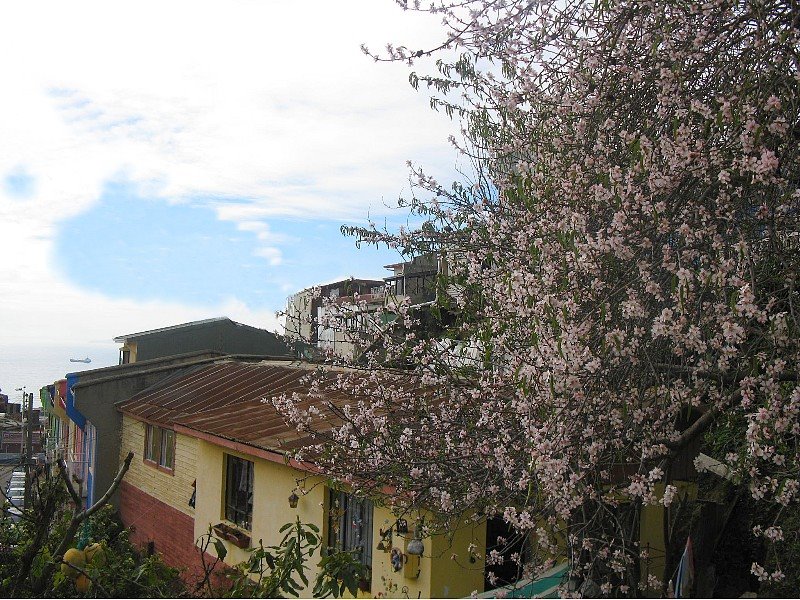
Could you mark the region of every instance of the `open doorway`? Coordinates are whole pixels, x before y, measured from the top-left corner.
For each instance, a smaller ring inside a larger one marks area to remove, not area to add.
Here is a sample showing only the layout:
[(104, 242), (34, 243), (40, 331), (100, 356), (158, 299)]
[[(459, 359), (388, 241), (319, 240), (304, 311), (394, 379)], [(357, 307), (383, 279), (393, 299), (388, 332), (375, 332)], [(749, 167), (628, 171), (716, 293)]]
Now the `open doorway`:
[[(484, 590), (488, 590), (514, 583), (523, 577), (522, 568), (530, 558), (530, 546), (526, 536), (517, 532), (501, 517), (495, 517), (487, 520), (486, 559)], [(491, 558), (493, 550), (503, 558), (497, 565)]]

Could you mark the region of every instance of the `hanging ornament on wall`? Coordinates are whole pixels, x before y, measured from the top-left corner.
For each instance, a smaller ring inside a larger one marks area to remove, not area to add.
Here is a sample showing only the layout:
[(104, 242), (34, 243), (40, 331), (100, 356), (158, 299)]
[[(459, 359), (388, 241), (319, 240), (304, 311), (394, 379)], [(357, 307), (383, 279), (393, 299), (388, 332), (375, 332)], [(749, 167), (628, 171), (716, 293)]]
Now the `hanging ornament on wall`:
[(393, 570), (396, 572), (400, 571), (403, 567), (404, 561), (404, 555), (402, 551), (398, 548), (394, 547), (391, 551), (390, 559)]

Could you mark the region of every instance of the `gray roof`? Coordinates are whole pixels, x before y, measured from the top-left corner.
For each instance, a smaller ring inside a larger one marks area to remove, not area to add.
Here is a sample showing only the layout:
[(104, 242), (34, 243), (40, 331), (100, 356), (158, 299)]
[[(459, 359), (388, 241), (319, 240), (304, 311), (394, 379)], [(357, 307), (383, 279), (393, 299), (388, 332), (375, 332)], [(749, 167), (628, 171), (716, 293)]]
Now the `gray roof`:
[(116, 343), (123, 343), (130, 339), (147, 336), (153, 334), (172, 331), (186, 328), (195, 327), (217, 322), (226, 321), (230, 321), (236, 325), (250, 327), (233, 321), (227, 317), (218, 317), (208, 319), (195, 321), (171, 326), (118, 336), (112, 340)]

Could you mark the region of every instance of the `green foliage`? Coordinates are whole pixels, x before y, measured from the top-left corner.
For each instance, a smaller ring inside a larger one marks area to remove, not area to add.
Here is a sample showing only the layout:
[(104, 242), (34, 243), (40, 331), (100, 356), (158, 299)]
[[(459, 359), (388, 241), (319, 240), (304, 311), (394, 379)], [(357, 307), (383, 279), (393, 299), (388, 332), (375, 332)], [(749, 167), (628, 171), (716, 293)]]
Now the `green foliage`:
[[(34, 584), (46, 571), (48, 565), (61, 560), (52, 554), (64, 538), (71, 515), (68, 497), (60, 481), (53, 477), (38, 482), (31, 505), (18, 523), (13, 523), (6, 517), (0, 518), (0, 597), (37, 597), (60, 598), (88, 597), (93, 598), (116, 597), (142, 598), (159, 597), (183, 597), (187, 595), (178, 571), (169, 567), (157, 556), (143, 557), (130, 541), (128, 532), (119, 520), (114, 507), (106, 505), (92, 515), (83, 525), (72, 547), (98, 542), (103, 546), (102, 557), (86, 565), (81, 571), (91, 582), (87, 593), (79, 593), (75, 581), (57, 569), (41, 590), (36, 590)], [(17, 581), (26, 554), (33, 555), (29, 573), (21, 587)]]
[(319, 547), (319, 529), (311, 524), (303, 525), (298, 518), (294, 523), (287, 523), (279, 531), (285, 535), (277, 546), (264, 546), (260, 541), (258, 547), (249, 549), (250, 556), (247, 560), (235, 566), (230, 577), (232, 584), (225, 597), (233, 598), (298, 596), (300, 591), (309, 584), (306, 574), (307, 561)]
[[(207, 592), (212, 595), (228, 598), (261, 598), (296, 597), (311, 584), (307, 574), (309, 562), (322, 547), (319, 528), (312, 524), (304, 524), (298, 519), (294, 522), (283, 525), (279, 530), (283, 537), (278, 545), (266, 546), (260, 541), (257, 547), (248, 549), (249, 557), (229, 570), (227, 577), (230, 583), (226, 590), (215, 589), (209, 584)], [(355, 596), (361, 581), (369, 578), (369, 568), (362, 564), (354, 551), (339, 551), (328, 549), (320, 552), (319, 572), (312, 587), (314, 597), (341, 597), (346, 591)], [(225, 544), (210, 530), (198, 541), (202, 549), (214, 548), (219, 559), (223, 561), (227, 554)], [(213, 563), (206, 566), (208, 576), (216, 565)], [(210, 575), (205, 581), (211, 581)]]
[[(4, 511), (2, 517), (0, 517), (0, 596), (5, 596), (8, 592), (16, 572), (18, 559), (21, 553), (20, 549), (20, 545), (24, 540), (21, 534), (21, 530)], [(6, 504), (3, 508), (8, 508)]]
[(128, 531), (117, 518), (113, 507), (107, 506), (91, 517), (89, 529), (92, 533), (92, 542), (102, 542), (105, 548), (105, 564), (88, 564), (86, 571), (94, 583), (88, 597), (115, 597), (148, 598), (183, 597), (187, 595), (178, 570), (167, 566), (158, 555), (142, 556), (130, 541)]
[(360, 581), (370, 579), (369, 567), (363, 565), (356, 555), (356, 551), (333, 551), (329, 549), (323, 556), (319, 566), (321, 571), (316, 580), (313, 591), (314, 597), (321, 598), (332, 596), (336, 598), (342, 597), (346, 590), (353, 596), (356, 596)]

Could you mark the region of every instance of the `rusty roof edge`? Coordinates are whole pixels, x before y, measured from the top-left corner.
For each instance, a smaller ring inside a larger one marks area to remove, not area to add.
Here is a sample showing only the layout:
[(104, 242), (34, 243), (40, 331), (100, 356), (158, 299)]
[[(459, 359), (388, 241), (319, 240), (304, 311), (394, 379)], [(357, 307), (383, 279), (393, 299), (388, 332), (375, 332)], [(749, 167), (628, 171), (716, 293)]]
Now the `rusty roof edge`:
[[(228, 360), (251, 361), (255, 364), (265, 360), (273, 360), (277, 363), (295, 360), (291, 357), (285, 357), (270, 355), (228, 354), (221, 353), (214, 356), (181, 362), (177, 362), (140, 370), (128, 370), (103, 377), (80, 382), (80, 379), (72, 388), (77, 389), (115, 380), (149, 374), (182, 367), (200, 365)], [(174, 355), (175, 359), (182, 356), (190, 356), (195, 353), (184, 355)], [(133, 366), (137, 363), (129, 363)], [(101, 370), (97, 368), (94, 372)], [(172, 357), (165, 357), (165, 360)], [(152, 359), (157, 360), (162, 361), (162, 359)], [(105, 368), (113, 368), (114, 366)]]
[[(178, 359), (185, 359), (189, 360), (193, 357), (205, 356), (207, 358), (219, 358), (227, 355), (227, 353), (213, 350), (200, 350), (190, 352), (171, 355), (131, 363), (127, 363), (94, 368), (81, 371), (67, 373), (67, 375), (78, 375), (82, 377), (91, 376), (98, 374), (111, 373), (115, 373), (115, 376), (126, 376), (130, 373), (136, 373), (141, 372), (141, 369), (147, 367), (155, 367), (164, 363)], [(96, 381), (100, 379), (90, 379), (90, 381)], [(84, 384), (89, 382), (87, 380), (81, 383)]]
[(251, 442), (246, 441), (211, 431), (198, 427), (194, 427), (178, 421), (177, 419), (173, 424), (176, 430), (191, 436), (191, 432), (204, 434), (211, 437), (223, 439), (243, 445), (278, 454), (285, 456), (284, 451), (271, 447), (261, 445)]
[[(190, 361), (182, 363), (174, 363), (169, 365), (136, 371), (122, 373), (88, 381), (75, 383), (73, 389), (89, 388), (95, 385), (142, 375), (146, 375), (176, 369), (187, 368), (201, 366), (208, 362), (219, 360), (220, 356)], [(127, 399), (114, 402), (117, 404), (127, 400)]]
[(176, 432), (212, 443), (247, 454), (296, 468), (305, 471), (320, 473), (320, 469), (314, 463), (306, 461), (298, 461), (288, 456), (285, 452), (272, 448), (257, 445), (185, 425), (176, 422), (173, 427)]
[[(299, 461), (288, 457), (284, 452), (229, 438), (177, 423), (175, 423), (174, 428), (176, 432), (240, 452), (244, 454), (282, 464), (300, 470), (326, 477), (325, 473), (316, 463), (308, 461)], [(396, 487), (383, 484), (381, 493), (388, 496), (396, 492)]]
[[(273, 364), (278, 365), (291, 366), (291, 362), (296, 360), (290, 357), (282, 358), (279, 356), (257, 355), (221, 355), (189, 362), (174, 364), (143, 371), (138, 371), (129, 375), (121, 375), (125, 377), (136, 375), (149, 374), (171, 369), (177, 369), (183, 367), (204, 367), (210, 364), (219, 364), (229, 362), (247, 362), (254, 365), (263, 364)], [(171, 381), (172, 377), (168, 379), (160, 381), (128, 398), (115, 402), (114, 405), (118, 407), (121, 404), (127, 402), (137, 395), (156, 389)], [(121, 377), (106, 377), (106, 378), (89, 381), (82, 384), (78, 383), (72, 388), (78, 388), (82, 385), (88, 387), (94, 384), (108, 381), (120, 378)], [(178, 374), (179, 378), (187, 373)]]
[[(320, 370), (330, 373), (373, 373), (375, 369), (366, 367), (362, 365), (351, 365), (329, 364), (298, 359), (292, 359), (291, 364), (286, 364), (286, 361), (281, 361), (279, 358), (273, 362), (271, 359), (267, 359), (258, 364), (274, 365), (282, 364), (282, 365), (311, 371)], [(381, 373), (398, 376), (408, 375), (408, 371), (404, 369), (386, 367), (381, 369)], [(229, 357), (219, 357), (220, 360)]]
[[(251, 361), (238, 360), (234, 354), (175, 370), (175, 374), (115, 404), (116, 409), (121, 413), (137, 420), (173, 428), (176, 423), (241, 443), (252, 444), (253, 438), (249, 436), (239, 437), (240, 430), (232, 423), (222, 428), (213, 424), (224, 419), (226, 413), (236, 413), (243, 405), (260, 406), (266, 397), (274, 397), (282, 393), (294, 392), (306, 397), (308, 390), (296, 387), (301, 379), (320, 369), (321, 365), (300, 360), (274, 359)], [(211, 385), (214, 397), (227, 393), (234, 394), (240, 384), (245, 385), (246, 397), (232, 398), (227, 402), (187, 402), (187, 390)], [(343, 373), (363, 374), (365, 370), (329, 364), (323, 371), (323, 376), (327, 379)], [(347, 400), (349, 395), (333, 387), (325, 393), (333, 400)], [(262, 379), (258, 372), (263, 369), (268, 390), (258, 386), (252, 389), (253, 381)], [(293, 375), (276, 377), (276, 373), (294, 373)], [(247, 373), (240, 383), (238, 373)], [(220, 377), (219, 385), (214, 386), (212, 381)], [(254, 445), (253, 447), (266, 448), (273, 451), (278, 449)], [(177, 393), (180, 397), (173, 398)]]

